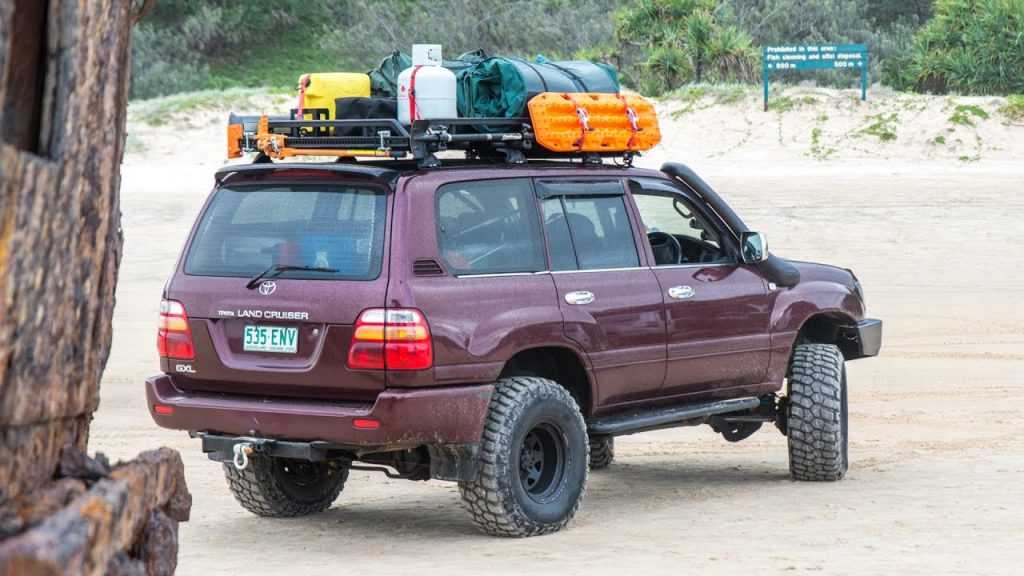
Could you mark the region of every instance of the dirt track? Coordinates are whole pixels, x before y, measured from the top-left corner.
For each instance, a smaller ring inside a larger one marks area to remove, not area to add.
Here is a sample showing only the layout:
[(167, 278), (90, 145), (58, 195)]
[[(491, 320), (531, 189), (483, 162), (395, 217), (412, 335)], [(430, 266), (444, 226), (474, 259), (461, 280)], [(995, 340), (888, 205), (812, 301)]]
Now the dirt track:
[[(870, 313), (886, 321), (883, 356), (850, 364), (852, 468), (846, 480), (835, 484), (794, 483), (788, 479), (785, 438), (768, 427), (742, 444), (729, 444), (706, 428), (670, 430), (618, 439), (618, 461), (608, 470), (592, 474), (584, 509), (567, 531), (540, 539), (504, 540), (480, 536), (460, 508), (456, 487), (444, 482), (415, 483), (355, 472), (336, 506), (324, 514), (293, 521), (254, 518), (234, 503), (217, 464), (207, 461), (186, 434), (157, 429), (147, 414), (141, 381), (156, 370), (154, 343), (157, 306), (162, 287), (219, 161), (170, 151), (170, 141), (126, 160), (122, 198), (125, 247), (115, 319), (115, 342), (102, 387), (102, 404), (92, 429), (91, 448), (120, 459), (161, 444), (181, 450), (195, 504), (191, 522), (183, 525), (179, 574), (382, 574), (429, 573), (637, 574), (813, 572), (831, 574), (1020, 574), (1024, 558), (1024, 443), (1018, 420), (1024, 397), (1024, 145), (1007, 140), (996, 159), (968, 163), (913, 157), (887, 160), (861, 157), (820, 162), (790, 151), (756, 151), (713, 158), (687, 157), (753, 227), (767, 233), (774, 251), (791, 258), (826, 261), (855, 269), (865, 288)], [(662, 149), (645, 162), (653, 167), (672, 154)]]

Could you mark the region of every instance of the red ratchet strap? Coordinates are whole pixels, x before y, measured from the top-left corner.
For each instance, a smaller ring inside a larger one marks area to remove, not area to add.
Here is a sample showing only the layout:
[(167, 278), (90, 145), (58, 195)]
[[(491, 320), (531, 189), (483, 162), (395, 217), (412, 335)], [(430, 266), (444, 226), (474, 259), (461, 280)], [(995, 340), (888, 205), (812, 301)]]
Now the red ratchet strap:
[(579, 150), (582, 150), (586, 133), (591, 130), (589, 123), (589, 115), (586, 109), (580, 106), (576, 99), (571, 95), (567, 93), (563, 93), (562, 97), (572, 102), (575, 108), (581, 131), (580, 136), (574, 144)]
[(305, 99), (305, 93), (306, 89), (310, 83), (310, 78), (308, 73), (300, 76), (298, 89), (299, 88), (298, 104), (296, 118), (299, 120), (303, 119)]
[(410, 118), (410, 122), (418, 119), (417, 107), (415, 97), (415, 82), (418, 71), (422, 66), (418, 65), (413, 67), (413, 71), (411, 75), (409, 92)]
[(635, 146), (635, 141), (639, 130), (638, 121), (638, 116), (633, 108), (629, 106), (624, 96), (620, 92), (617, 96), (619, 100), (623, 103), (631, 128), (631, 135), (627, 145), (627, 149), (633, 150)]

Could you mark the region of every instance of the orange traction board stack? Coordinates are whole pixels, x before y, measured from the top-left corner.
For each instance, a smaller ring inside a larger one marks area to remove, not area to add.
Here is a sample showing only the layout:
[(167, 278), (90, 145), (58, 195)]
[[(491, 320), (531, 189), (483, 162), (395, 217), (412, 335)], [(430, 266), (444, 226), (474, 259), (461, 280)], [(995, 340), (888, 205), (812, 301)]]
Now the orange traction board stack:
[(542, 147), (555, 152), (635, 152), (649, 150), (660, 142), (660, 131), (654, 106), (644, 98), (637, 95), (585, 93), (556, 93), (548, 92), (539, 94), (529, 101), (528, 106), (535, 139)]

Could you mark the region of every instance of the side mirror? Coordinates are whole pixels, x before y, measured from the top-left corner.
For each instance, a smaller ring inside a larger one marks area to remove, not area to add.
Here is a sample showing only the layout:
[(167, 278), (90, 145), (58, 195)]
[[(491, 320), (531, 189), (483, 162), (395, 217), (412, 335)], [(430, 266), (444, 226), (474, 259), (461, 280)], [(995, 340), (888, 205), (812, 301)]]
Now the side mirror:
[(762, 233), (748, 231), (742, 233), (740, 238), (741, 246), (741, 257), (744, 264), (755, 264), (763, 262), (768, 259), (768, 250), (766, 238)]

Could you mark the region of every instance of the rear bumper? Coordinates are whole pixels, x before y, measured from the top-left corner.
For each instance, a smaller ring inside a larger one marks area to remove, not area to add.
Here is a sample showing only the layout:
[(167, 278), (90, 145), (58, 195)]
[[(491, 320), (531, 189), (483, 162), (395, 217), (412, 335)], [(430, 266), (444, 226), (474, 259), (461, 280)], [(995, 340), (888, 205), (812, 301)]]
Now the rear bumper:
[(882, 339), (882, 321), (877, 319), (865, 319), (858, 322), (856, 329), (859, 352), (858, 357), (868, 357), (878, 355), (881, 347)]
[[(322, 441), (356, 449), (397, 449), (440, 444), (474, 444), (479, 443), (493, 385), (479, 385), (383, 391), (372, 403), (345, 403), (190, 392), (177, 389), (171, 375), (163, 374), (146, 379), (148, 407), (155, 422), (161, 427), (196, 432), (209, 432), (255, 437), (302, 441)], [(377, 429), (354, 428), (354, 419), (372, 419), (381, 422)], [(160, 414), (154, 409), (161, 405)]]

